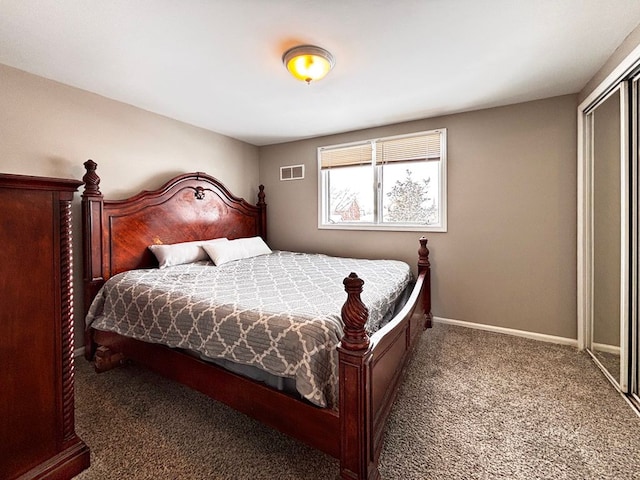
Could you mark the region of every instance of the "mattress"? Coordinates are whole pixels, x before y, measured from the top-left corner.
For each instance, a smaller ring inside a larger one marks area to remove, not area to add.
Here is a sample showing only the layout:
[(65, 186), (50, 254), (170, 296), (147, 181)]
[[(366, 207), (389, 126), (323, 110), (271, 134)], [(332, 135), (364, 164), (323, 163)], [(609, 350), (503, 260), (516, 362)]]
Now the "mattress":
[(320, 407), (336, 407), (338, 397), (337, 346), (344, 332), (340, 312), (346, 298), (342, 280), (353, 271), (365, 281), (362, 300), (369, 310), (369, 317), (366, 327), (370, 334), (380, 328), (391, 314), (413, 279), (407, 263), (391, 260), (373, 260), (333, 257), (325, 255), (275, 251), (271, 254), (234, 261), (218, 266), (205, 261), (162, 269), (146, 269), (124, 272), (109, 279), (96, 296), (87, 315), (87, 325), (99, 330), (110, 331), (140, 340), (193, 351), (204, 358), (217, 359), (257, 368), (272, 375), (292, 380), (298, 393), (307, 400)]

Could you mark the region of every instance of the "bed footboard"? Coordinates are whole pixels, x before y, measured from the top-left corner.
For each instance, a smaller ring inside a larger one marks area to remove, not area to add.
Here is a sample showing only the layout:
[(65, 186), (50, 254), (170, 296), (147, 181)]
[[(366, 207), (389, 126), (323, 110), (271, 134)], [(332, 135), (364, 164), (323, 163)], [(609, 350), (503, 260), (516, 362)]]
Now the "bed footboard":
[(380, 478), (378, 463), (382, 448), (385, 425), (411, 353), (421, 331), (431, 326), (430, 264), (426, 238), (422, 237), (420, 243), (418, 268), (419, 274), (413, 291), (406, 305), (387, 325), (370, 337), (365, 330), (368, 312), (360, 297), (365, 283), (353, 272), (343, 281), (348, 297), (341, 312), (344, 325), (344, 336), (338, 348), (339, 356), (339, 404), (341, 437), (340, 472), (342, 480), (376, 480)]

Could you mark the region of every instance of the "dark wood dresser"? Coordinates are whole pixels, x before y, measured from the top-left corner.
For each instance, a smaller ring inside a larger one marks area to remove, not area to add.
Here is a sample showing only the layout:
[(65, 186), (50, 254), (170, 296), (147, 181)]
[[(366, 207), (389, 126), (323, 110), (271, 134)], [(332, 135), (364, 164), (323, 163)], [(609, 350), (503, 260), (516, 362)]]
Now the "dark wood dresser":
[(73, 306), (71, 220), (71, 200), (81, 181), (18, 175), (0, 174), (0, 479), (69, 479), (89, 467), (89, 448), (76, 436), (74, 428)]

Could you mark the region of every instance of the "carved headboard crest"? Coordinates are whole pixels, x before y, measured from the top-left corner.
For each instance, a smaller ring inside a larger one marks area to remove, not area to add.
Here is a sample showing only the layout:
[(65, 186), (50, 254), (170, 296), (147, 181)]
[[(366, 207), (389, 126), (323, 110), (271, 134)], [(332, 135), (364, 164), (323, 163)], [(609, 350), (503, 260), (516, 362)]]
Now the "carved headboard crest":
[(195, 194), (196, 195), (194, 195), (197, 200), (203, 200), (205, 197), (205, 189), (200, 186), (194, 188)]

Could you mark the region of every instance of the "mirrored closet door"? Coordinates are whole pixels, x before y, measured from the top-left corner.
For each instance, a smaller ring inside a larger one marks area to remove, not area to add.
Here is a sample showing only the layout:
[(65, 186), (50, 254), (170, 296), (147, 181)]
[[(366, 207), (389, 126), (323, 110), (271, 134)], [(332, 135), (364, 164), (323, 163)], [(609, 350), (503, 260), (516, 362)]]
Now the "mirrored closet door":
[(590, 264), (591, 280), (591, 312), (586, 347), (608, 378), (625, 392), (628, 388), (627, 369), (628, 350), (625, 335), (629, 321), (629, 225), (628, 216), (630, 211), (629, 198), (629, 162), (625, 145), (628, 129), (625, 124), (628, 98), (626, 83), (622, 82), (604, 96), (586, 113), (587, 129), (589, 133), (588, 154), (590, 161), (591, 190), (589, 203), (591, 231), (591, 260)]
[(587, 350), (610, 381), (640, 413), (640, 237), (639, 233), (640, 215), (639, 171), (640, 167), (640, 45), (608, 75), (578, 107), (578, 297), (578, 347)]
[(632, 81), (630, 122), (632, 134), (630, 153), (632, 172), (631, 184), (632, 188), (631, 209), (633, 213), (631, 226), (632, 230), (631, 260), (632, 268), (631, 277), (634, 287), (631, 291), (630, 338), (630, 357), (629, 372), (631, 380), (630, 385), (630, 397), (638, 412), (640, 412), (640, 278), (640, 236), (639, 232), (640, 224), (640, 189), (639, 184), (640, 172), (640, 73), (634, 76)]

